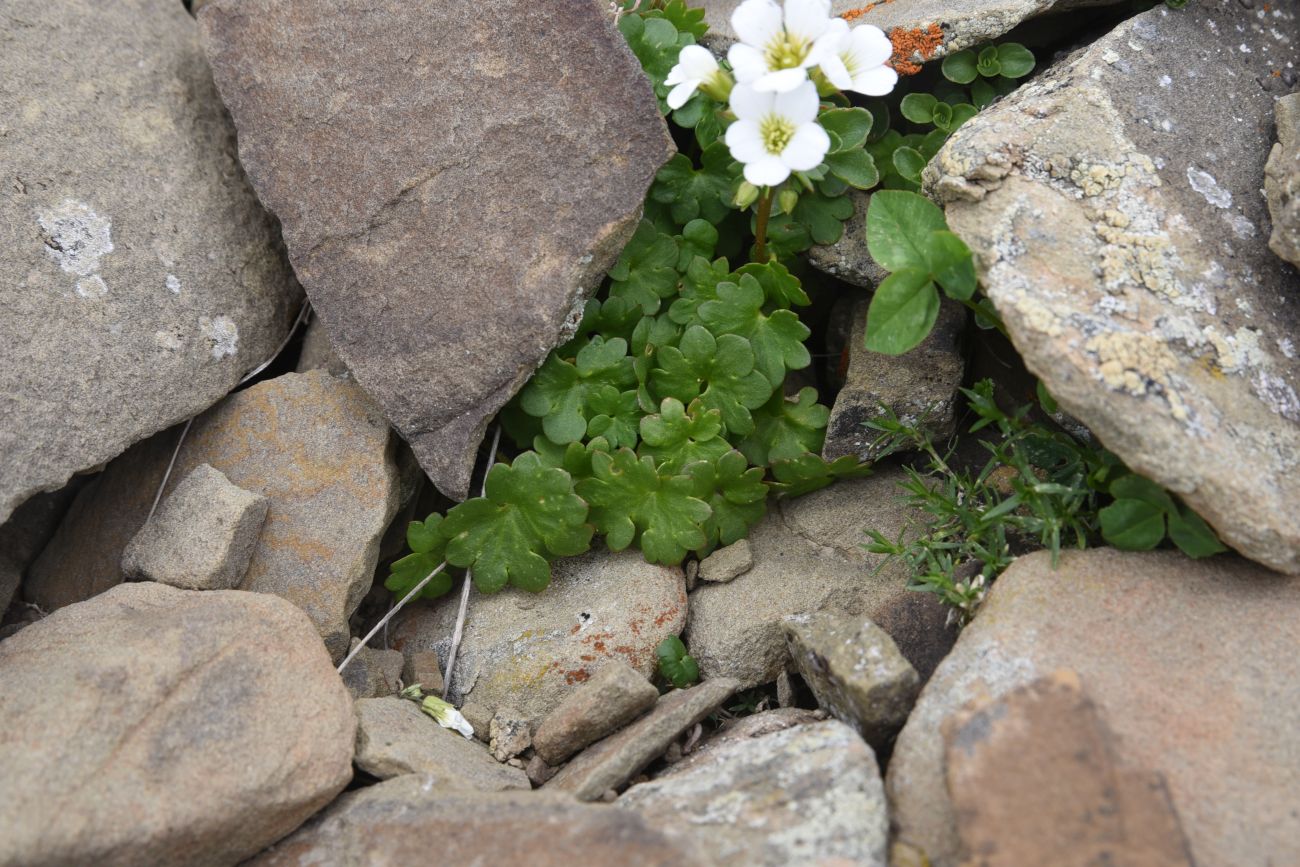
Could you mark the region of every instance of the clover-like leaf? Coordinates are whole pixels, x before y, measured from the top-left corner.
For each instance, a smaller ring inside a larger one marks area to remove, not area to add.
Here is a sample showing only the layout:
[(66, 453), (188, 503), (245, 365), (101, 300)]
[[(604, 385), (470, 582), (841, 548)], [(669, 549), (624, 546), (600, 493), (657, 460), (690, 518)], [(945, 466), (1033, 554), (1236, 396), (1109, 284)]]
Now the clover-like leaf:
[(1198, 515), (1190, 509), (1184, 508), (1168, 513), (1168, 536), (1186, 556), (1196, 559), (1207, 557), (1227, 550), (1207, 523)]
[(822, 488), (841, 478), (857, 478), (870, 475), (872, 471), (868, 464), (859, 463), (855, 456), (847, 455), (830, 462), (826, 461), (817, 454), (808, 453), (797, 458), (775, 462), (771, 467), (776, 480), (772, 487), (783, 496), (799, 496)]
[(702, 168), (696, 169), (688, 157), (679, 153), (661, 167), (649, 192), (649, 197), (654, 201), (667, 206), (672, 220), (682, 227), (697, 217), (716, 225), (730, 212), (731, 189), (737, 175), (732, 169), (733, 161), (725, 142), (716, 142), (701, 153)]
[[(412, 553), (393, 562), (390, 566), (390, 573), (384, 583), (385, 588), (394, 593), (397, 598), (402, 599), (418, 584), (444, 561), (444, 552), (446, 541), (441, 528), (443, 517), (435, 513), (422, 522), (414, 521), (409, 523), (407, 529), (407, 543)], [(435, 598), (448, 592), (452, 586), (452, 577), (444, 571), (433, 578), (420, 592), (419, 598)]]
[(700, 305), (699, 314), (705, 326), (715, 335), (734, 334), (747, 338), (755, 356), (755, 367), (766, 376), (775, 390), (784, 381), (787, 370), (803, 369), (812, 362), (804, 342), (812, 332), (790, 310), (777, 310), (769, 315), (762, 312), (766, 296), (758, 280), (750, 275), (742, 275), (738, 282), (719, 283), (716, 289), (718, 299)]
[(578, 351), (575, 361), (571, 363), (552, 353), (521, 392), (519, 402), (525, 413), (542, 419), (543, 433), (558, 444), (578, 441), (588, 436), (588, 418), (606, 411), (589, 405), (593, 397), (607, 387), (620, 392), (632, 387), (636, 381), (632, 359), (628, 354), (628, 343), (621, 338), (606, 340), (598, 335), (593, 337)]
[(676, 636), (668, 636), (657, 645), (655, 650), (659, 671), (675, 687), (681, 690), (697, 682), (699, 675), (698, 665), (693, 657), (689, 655), (683, 642)]
[(641, 417), (635, 389), (622, 391), (612, 386), (601, 386), (590, 393), (587, 400), (587, 410), (591, 415), (588, 421), (587, 437), (604, 437), (612, 447), (635, 447), (638, 439), (638, 424)]
[(661, 111), (666, 109), (665, 97), (668, 89), (664, 84), (664, 80), (675, 64), (681, 48), (694, 42), (694, 38), (689, 32), (683, 33), (668, 19), (661, 17), (647, 17), (640, 15), (622, 15), (618, 21), (618, 28), (654, 85), (661, 104)]
[(643, 416), (640, 422), (642, 445), (638, 454), (653, 457), (661, 473), (676, 473), (689, 463), (702, 460), (714, 460), (729, 451), (729, 444), (721, 437), (722, 427), (721, 414), (716, 410), (705, 410), (698, 400), (687, 407), (672, 397), (662, 399), (659, 413)]
[(695, 495), (710, 506), (712, 513), (704, 526), (707, 548), (719, 544), (728, 545), (745, 537), (750, 527), (765, 515), (768, 487), (763, 481), (765, 473), (762, 468), (751, 468), (740, 451), (730, 450), (714, 461), (704, 461), (691, 464), (685, 469), (696, 484)]
[(748, 263), (737, 270), (731, 277), (733, 282), (746, 275), (754, 277), (763, 289), (767, 305), (787, 309), (793, 306), (806, 306), (811, 303), (798, 278), (779, 262)]
[(703, 219), (694, 219), (687, 223), (678, 237), (679, 256), (676, 268), (679, 272), (684, 272), (692, 260), (698, 257), (707, 259), (712, 257), (719, 238), (718, 230), (713, 224)]
[(868, 307), (865, 341), (866, 349), (890, 355), (899, 355), (919, 345), (931, 331), (937, 318), (940, 302), (938, 292), (926, 268), (906, 267), (891, 274), (880, 284)]
[(946, 230), (939, 230), (931, 233), (926, 242), (926, 253), (931, 277), (945, 292), (948, 296), (957, 300), (966, 300), (972, 297), (977, 287), (977, 281), (972, 254), (966, 244), (955, 234)]
[(587, 504), (573, 492), (572, 477), (565, 471), (547, 466), (535, 452), (523, 452), (511, 464), (497, 463), (487, 473), (484, 497), (470, 499), (452, 508), (443, 521), (442, 532), (447, 537), (446, 558), (451, 564), (473, 569), (474, 584), (484, 593), (497, 592), (509, 583), (537, 593), (546, 587), (550, 579), (549, 556), (573, 556), (588, 550), (593, 530), (587, 522)]
[(853, 216), (853, 206), (848, 197), (841, 196), (832, 198), (816, 192), (800, 195), (799, 202), (791, 216), (802, 225), (806, 227), (810, 238), (817, 244), (832, 244), (839, 240), (843, 233), (843, 223)]
[(641, 307), (644, 314), (651, 315), (658, 311), (663, 299), (670, 297), (676, 292), (678, 280), (677, 264), (679, 252), (677, 241), (673, 237), (660, 233), (650, 221), (642, 220), (615, 265), (609, 272), (611, 283), (609, 292), (610, 298), (625, 298)]
[(793, 400), (788, 398), (779, 390), (761, 407), (753, 412), (755, 430), (741, 441), (738, 448), (753, 465), (762, 466), (776, 461), (796, 458), (808, 452), (818, 452), (822, 449), (830, 410), (817, 402), (817, 391), (810, 387), (804, 387)]
[(905, 191), (881, 190), (871, 196), (867, 214), (867, 236), (868, 248), (872, 258), (888, 271), (895, 272), (907, 267), (928, 268), (926, 245), (931, 232), (948, 228), (941, 209), (923, 196)]
[(766, 376), (756, 369), (754, 352), (748, 340), (736, 334), (725, 334), (716, 338), (702, 326), (691, 326), (684, 333), (678, 346), (662, 347), (657, 354), (658, 366), (651, 373), (650, 383), (653, 391), (661, 397), (673, 397), (686, 404), (698, 397), (705, 408), (718, 410), (728, 431), (744, 436), (754, 429), (750, 410), (761, 406), (771, 394), (772, 386)]
[(647, 561), (671, 565), (679, 564), (688, 551), (700, 548), (706, 539), (702, 526), (711, 514), (710, 506), (693, 495), (694, 482), (684, 475), (661, 475), (650, 455), (639, 459), (630, 449), (620, 449), (612, 453), (593, 453), (592, 458), (592, 477), (578, 482), (578, 494), (590, 504), (590, 518), (613, 551), (623, 550), (639, 537), (641, 550)]
[(702, 257), (696, 257), (688, 263), (680, 291), (680, 296), (671, 303), (668, 315), (675, 322), (681, 325), (696, 325), (701, 324), (698, 314), (698, 307), (707, 301), (716, 299), (716, 286), (731, 277), (726, 258), (721, 258), (712, 262)]

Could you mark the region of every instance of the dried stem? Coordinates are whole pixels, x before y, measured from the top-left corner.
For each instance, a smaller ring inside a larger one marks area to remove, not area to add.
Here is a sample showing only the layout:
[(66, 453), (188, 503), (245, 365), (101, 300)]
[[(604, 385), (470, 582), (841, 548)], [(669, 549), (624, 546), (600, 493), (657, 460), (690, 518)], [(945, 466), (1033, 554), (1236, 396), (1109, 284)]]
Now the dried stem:
[(766, 186), (758, 202), (757, 217), (756, 221), (755, 260), (760, 263), (768, 262), (767, 243), (767, 230), (773, 202), (772, 189)]
[(447, 562), (443, 561), (415, 586), (395, 605), (384, 616), (357, 644), (347, 655), (337, 667), (337, 671), (341, 674), (344, 669), (350, 662), (369, 642), (405, 605), (409, 600), (413, 598), (437, 575), (447, 566)]

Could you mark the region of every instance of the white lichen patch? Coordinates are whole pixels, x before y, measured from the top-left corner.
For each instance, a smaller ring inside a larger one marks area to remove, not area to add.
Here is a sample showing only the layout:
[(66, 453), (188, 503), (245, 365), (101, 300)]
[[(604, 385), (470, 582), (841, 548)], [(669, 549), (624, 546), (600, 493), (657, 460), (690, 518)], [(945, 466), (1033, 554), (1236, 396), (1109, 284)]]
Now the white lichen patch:
[(1109, 388), (1136, 396), (1158, 393), (1165, 396), (1176, 419), (1185, 420), (1187, 415), (1186, 407), (1181, 397), (1173, 386), (1172, 377), (1178, 366), (1178, 360), (1167, 344), (1158, 337), (1147, 334), (1128, 332), (1107, 332), (1090, 337), (1083, 348), (1095, 355), (1098, 362), (1097, 375)]
[(60, 205), (38, 215), (38, 222), (45, 234), (44, 240), (47, 254), (67, 273), (82, 277), (89, 277), (99, 270), (101, 258), (114, 250), (111, 238), (111, 220), (99, 215), (86, 203), (67, 198)]
[(1221, 186), (1213, 175), (1193, 165), (1189, 165), (1186, 171), (1186, 175), (1192, 189), (1204, 197), (1208, 203), (1217, 208), (1224, 209), (1231, 207), (1233, 199), (1231, 192)]
[(1293, 388), (1280, 377), (1260, 369), (1252, 379), (1251, 384), (1253, 393), (1275, 413), (1293, 422), (1300, 422), (1300, 399)]
[(165, 280), (165, 286), (172, 294), (179, 294), (181, 290), (182, 286), (181, 282), (178, 277), (172, 274), (167, 274)]
[(199, 321), (200, 332), (210, 342), (212, 356), (218, 360), (235, 354), (238, 350), (239, 336), (236, 324), (230, 317), (222, 315), (213, 318), (201, 317)]

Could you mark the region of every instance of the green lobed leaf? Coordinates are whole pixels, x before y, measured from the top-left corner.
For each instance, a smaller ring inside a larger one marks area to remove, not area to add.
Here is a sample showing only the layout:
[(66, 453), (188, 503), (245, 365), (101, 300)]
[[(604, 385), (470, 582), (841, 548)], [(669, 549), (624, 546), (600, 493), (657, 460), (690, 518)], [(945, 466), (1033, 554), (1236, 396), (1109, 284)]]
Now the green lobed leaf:
[(628, 343), (621, 338), (607, 340), (596, 334), (578, 352), (574, 362), (569, 362), (552, 353), (520, 393), (519, 402), (522, 409), (528, 414), (542, 419), (543, 433), (558, 444), (578, 441), (588, 435), (588, 420), (593, 416), (607, 411), (608, 398), (595, 408), (590, 402), (607, 387), (621, 393), (635, 385), (633, 360), (628, 354)]
[(692, 656), (688, 654), (684, 645), (677, 636), (668, 636), (657, 645), (655, 651), (660, 673), (675, 687), (681, 689), (686, 688), (698, 681), (699, 674), (698, 665)]
[(882, 190), (871, 195), (867, 216), (867, 240), (870, 254), (880, 265), (891, 272), (910, 267), (929, 268), (924, 247), (931, 231), (947, 229), (942, 210), (923, 196), (906, 191)]
[(891, 355), (899, 355), (917, 346), (928, 336), (937, 318), (939, 307), (939, 295), (927, 269), (908, 267), (894, 272), (882, 282), (873, 296), (868, 309), (865, 343), (866, 349)]
[(817, 393), (814, 388), (804, 387), (795, 398), (788, 398), (779, 390), (774, 393), (767, 403), (753, 412), (756, 430), (741, 441), (738, 448), (751, 463), (757, 466), (768, 465), (775, 461), (796, 458), (808, 452), (821, 452), (830, 410), (817, 402)]
[(742, 275), (738, 282), (719, 283), (716, 289), (718, 299), (701, 304), (698, 312), (702, 321), (713, 335), (735, 334), (748, 339), (754, 354), (756, 368), (766, 377), (774, 389), (779, 388), (788, 370), (802, 369), (812, 362), (804, 341), (812, 334), (793, 312), (779, 309), (769, 315), (762, 312), (766, 296), (758, 280), (753, 275)]
[(686, 404), (698, 397), (705, 408), (718, 410), (728, 431), (744, 436), (754, 429), (750, 410), (762, 405), (772, 393), (772, 387), (766, 376), (756, 369), (754, 351), (747, 339), (733, 334), (725, 334), (716, 338), (703, 326), (690, 326), (684, 333), (678, 346), (661, 347), (656, 356), (658, 366), (650, 373), (650, 384), (653, 392), (660, 397), (672, 397)]
[(729, 545), (745, 537), (750, 527), (765, 515), (768, 490), (762, 468), (750, 468), (745, 458), (739, 451), (729, 450), (715, 460), (695, 462), (686, 467), (686, 472), (695, 484), (695, 496), (708, 504), (713, 512), (704, 524), (705, 547), (710, 548), (718, 544)]
[(706, 410), (697, 399), (688, 408), (675, 398), (665, 398), (661, 403), (659, 413), (642, 416), (640, 423), (642, 444), (638, 455), (652, 457), (661, 473), (677, 473), (688, 464), (702, 460), (716, 460), (729, 450), (729, 444), (721, 437), (722, 427), (721, 414), (716, 410)]
[(690, 33), (693, 38), (698, 41), (708, 32), (708, 24), (704, 21), (705, 9), (686, 5), (685, 0), (668, 0), (660, 8), (648, 8), (642, 14), (647, 18), (661, 17), (673, 24), (676, 30), (685, 33)]
[(838, 153), (829, 154), (825, 159), (831, 173), (848, 185), (858, 189), (865, 190), (872, 188), (879, 182), (880, 176), (872, 156), (867, 152), (859, 148)]
[[(424, 521), (413, 521), (408, 524), (406, 538), (412, 553), (393, 562), (390, 566), (390, 572), (384, 583), (385, 588), (392, 592), (399, 598), (403, 598), (421, 581), (443, 562), (446, 543), (442, 530), (443, 516), (433, 513)], [(435, 598), (448, 592), (452, 586), (452, 578), (445, 570), (430, 581), (420, 592), (419, 598)]]
[(663, 299), (670, 297), (676, 292), (678, 279), (677, 265), (679, 254), (678, 243), (672, 236), (661, 234), (649, 220), (642, 220), (615, 265), (609, 272), (611, 283), (609, 292), (610, 298), (625, 298), (640, 306), (645, 315), (651, 315), (658, 311)]
[(683, 226), (693, 219), (702, 218), (713, 224), (720, 223), (730, 210), (731, 187), (739, 171), (732, 171), (733, 161), (725, 143), (717, 142), (702, 151), (702, 168), (696, 169), (689, 158), (682, 154), (677, 154), (661, 167), (649, 192), (649, 197), (655, 201), (668, 206), (674, 222)]
[(819, 454), (807, 453), (797, 458), (775, 462), (771, 467), (776, 480), (772, 487), (784, 496), (800, 496), (825, 487), (837, 479), (862, 477), (872, 474), (869, 465), (859, 463), (855, 456), (847, 455), (830, 462), (825, 461)]
[(811, 303), (800, 282), (785, 266), (778, 262), (767, 263), (747, 263), (731, 275), (733, 282), (747, 275), (754, 277), (763, 288), (767, 306), (787, 309), (793, 306), (805, 306)]

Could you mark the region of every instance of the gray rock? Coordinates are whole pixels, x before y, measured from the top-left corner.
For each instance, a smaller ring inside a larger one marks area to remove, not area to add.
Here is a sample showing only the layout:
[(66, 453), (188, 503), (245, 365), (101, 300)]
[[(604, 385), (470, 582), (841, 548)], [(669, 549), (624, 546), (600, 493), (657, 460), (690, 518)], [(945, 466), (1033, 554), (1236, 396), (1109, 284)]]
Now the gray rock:
[(364, 867), (424, 864), (435, 858), (439, 863), (473, 865), (529, 865), (533, 867), (572, 867), (576, 864), (625, 864), (640, 867), (699, 867), (711, 863), (698, 857), (682, 843), (670, 839), (635, 814), (610, 807), (577, 803), (570, 798), (539, 793), (476, 793), (443, 790), (436, 780), (418, 775), (406, 775), (348, 794), (299, 831), (247, 863), (249, 867)]
[(828, 245), (815, 245), (808, 252), (808, 262), (820, 271), (862, 288), (875, 289), (889, 273), (871, 257), (866, 244), (866, 213), (871, 194), (851, 189), (848, 195), (854, 207), (854, 214), (844, 225), (844, 231), (839, 241)]
[(103, 464), (139, 440), (208, 408), (277, 347), (297, 306), (300, 292), (279, 248), (274, 226), (258, 204), (236, 161), (233, 135), (200, 50), (195, 25), (176, 0), (126, 0), (108, 5), (90, 0), (6, 2), (5, 42), (0, 55), (0, 117), (4, 118), (5, 181), (0, 187), (0, 450), (0, 522), (33, 493), (60, 488), (73, 473)]
[(879, 568), (884, 558), (864, 551), (864, 528), (873, 527), (892, 539), (918, 517), (901, 505), (897, 483), (905, 477), (896, 467), (883, 466), (868, 479), (841, 482), (807, 496), (773, 503), (767, 516), (749, 532), (755, 564), (750, 570), (727, 584), (701, 584), (691, 595), (686, 641), (704, 677), (737, 677), (742, 689), (773, 681), (790, 663), (781, 621), (788, 615), (824, 611), (867, 616), (885, 629), (924, 679), (955, 640), (955, 633), (945, 626), (945, 608), (932, 596), (907, 590), (907, 570), (898, 562)]
[(743, 864), (770, 867), (812, 867), (829, 863), (885, 866), (888, 825), (883, 788), (874, 755), (851, 728), (835, 720), (794, 727), (755, 738), (734, 741), (714, 749), (705, 760), (684, 768), (678, 765), (660, 778), (631, 787), (614, 804), (644, 816), (651, 824), (693, 841), (716, 864)]
[[(974, 250), (983, 286), (1005, 322), (1017, 349), (1065, 410), (1080, 420), (1129, 466), (1178, 494), (1240, 552), (1274, 569), (1300, 573), (1300, 396), (1300, 357), (1293, 342), (1300, 331), (1300, 295), (1293, 291), (1296, 274), (1265, 245), (1264, 161), (1271, 142), (1273, 98), (1255, 79), (1270, 78), (1298, 28), (1294, 7), (1277, 5), (1268, 16), (1225, 1), (1176, 12), (1160, 7), (1135, 17), (963, 125), (925, 170), (926, 187), (946, 204), (948, 223)], [(1223, 106), (1232, 106), (1233, 122), (1224, 123)], [(1207, 79), (1204, 68), (1224, 71)]]
[(796, 708), (778, 708), (724, 720), (716, 732), (703, 737), (681, 760), (657, 774), (656, 779), (665, 775), (682, 772), (698, 763), (703, 764), (709, 762), (714, 751), (740, 741), (748, 741), (799, 726), (823, 721), (827, 719), (825, 711)]
[(705, 681), (689, 689), (675, 690), (660, 698), (652, 710), (628, 727), (588, 748), (577, 756), (546, 784), (546, 790), (567, 792), (583, 802), (601, 799), (607, 791), (622, 788), (640, 771), (657, 758), (684, 732), (716, 710), (739, 688), (739, 683), (730, 677)]
[(1300, 268), (1300, 93), (1293, 93), (1278, 99), (1275, 104), (1275, 120), (1277, 139), (1266, 162), (1264, 187), (1270, 216), (1273, 226), (1269, 241), (1270, 248), (1280, 257)]
[(499, 762), (506, 762), (524, 752), (532, 746), (531, 728), (528, 720), (512, 709), (503, 707), (497, 709), (489, 723), (489, 746), (493, 758)]
[(1056, 572), (1047, 551), (1020, 558), (998, 578), (977, 616), (926, 686), (896, 744), (886, 780), (897, 837), (925, 852), (935, 867), (951, 867), (959, 862), (955, 817), (945, 780), (943, 725), (976, 699), (984, 703), (1065, 667), (1076, 672), (1115, 740), (1115, 761), (1130, 768), (1163, 775), (1189, 841), (1194, 863), (1202, 867), (1300, 863), (1300, 816), (1294, 808), (1300, 785), (1300, 746), (1291, 734), (1300, 729), (1300, 703), (1294, 700), (1300, 676), (1300, 579), (1286, 578), (1229, 554), (1196, 563), (1175, 552), (1127, 553), (1100, 549), (1063, 552)]
[(594, 676), (573, 692), (541, 721), (531, 741), (537, 755), (550, 765), (558, 766), (578, 751), (621, 728), (654, 706), (658, 698), (658, 692), (645, 676), (621, 660), (613, 659), (603, 665)]
[(819, 706), (836, 718), (853, 726), (862, 737), (877, 750), (885, 748), (906, 720), (920, 690), (920, 677), (886, 632), (868, 619), (823, 613), (788, 617), (783, 623), (792, 658), (799, 673), (817, 699)]
[[(401, 690), (402, 673), (405, 660), (400, 652), (367, 647), (358, 652), (341, 674), (344, 684), (354, 699), (378, 698), (393, 695)], [(354, 639), (354, 646), (358, 639)]]
[(728, 546), (718, 549), (700, 562), (698, 575), (704, 581), (723, 583), (730, 581), (752, 568), (754, 562), (752, 550), (747, 539), (743, 539)]
[(296, 370), (301, 373), (316, 369), (325, 369), (333, 376), (350, 376), (347, 366), (340, 360), (330, 344), (324, 325), (317, 317), (306, 328)]
[(882, 404), (903, 421), (928, 433), (936, 442), (943, 442), (954, 433), (960, 387), (965, 373), (965, 359), (960, 346), (967, 322), (966, 308), (960, 303), (944, 298), (933, 331), (919, 346), (897, 357), (865, 349), (865, 332), (869, 298), (858, 302), (853, 311), (853, 326), (847, 349), (849, 357), (846, 380), (837, 395), (828, 422), (822, 454), (828, 461), (851, 454), (866, 462), (877, 459), (883, 450), (872, 447), (879, 434), (865, 425), (883, 416)]
[[(237, 485), (271, 500), (268, 516), (240, 589), (280, 595), (299, 606), (316, 622), (334, 658), (341, 658), (351, 642), (348, 620), (372, 584), (380, 538), (396, 512), (399, 490), (392, 432), (373, 403), (356, 384), (318, 370), (303, 374), (286, 374), (234, 394), (195, 421), (177, 459), (169, 488), (200, 464), (211, 464)], [(119, 582), (122, 576), (104, 553), (115, 548), (119, 561), (124, 547), (141, 527), (175, 442), (164, 438), (128, 453), (81, 493), (45, 555), (34, 565), (32, 594), (65, 604)], [(91, 540), (102, 548), (98, 552), (80, 551)]]
[(193, 592), (147, 582), (121, 585), (95, 599), (60, 610), (0, 643), (0, 681), (6, 686), (0, 707), (0, 762), (6, 777), (0, 789), (0, 864), (225, 865), (236, 863), (285, 835), (331, 800), (350, 780), (354, 722), (351, 703), (310, 621), (297, 609), (276, 597), (235, 591)]
[(240, 156), (262, 201), (281, 219), (290, 256), (338, 355), (408, 441), (438, 489), (459, 499), (467, 496), (474, 455), (489, 419), (531, 375), (550, 349), (572, 334), (584, 302), (634, 231), (647, 187), (673, 150), (649, 83), (601, 1), (579, 0), (549, 7), (543, 24), (530, 0), (494, 2), (489, 15), (477, 0), (411, 3), (406, 0), (333, 0), (304, 5), (267, 0), (217, 0), (198, 16), (216, 81), (239, 130)]
[(153, 517), (128, 544), (123, 554), (122, 572), (131, 578), (156, 581), (184, 589), (207, 590), (236, 588), (246, 572), (267, 515), (269, 499), (234, 485), (222, 472), (206, 464), (200, 464), (185, 477), (161, 504)]
[(531, 788), (524, 771), (496, 762), (483, 745), (456, 732), (442, 727), (410, 700), (394, 697), (360, 699), (355, 705), (357, 720), (356, 747), (354, 760), (358, 768), (379, 779), (387, 779), (407, 774), (422, 774), (441, 790), (452, 789), (495, 791)]
[[(473, 703), (482, 706), (489, 718), (501, 705), (514, 708), (535, 725), (610, 659), (622, 659), (647, 679), (657, 670), (654, 648), (663, 638), (680, 633), (686, 621), (686, 595), (681, 570), (646, 563), (637, 550), (616, 553), (598, 550), (576, 558), (555, 561), (551, 584), (541, 595), (511, 588), (492, 595), (472, 595), (449, 699), (457, 705)], [(445, 663), (460, 601), (455, 593), (433, 603), (409, 606), (394, 619), (391, 644), (406, 655), (434, 650)]]

